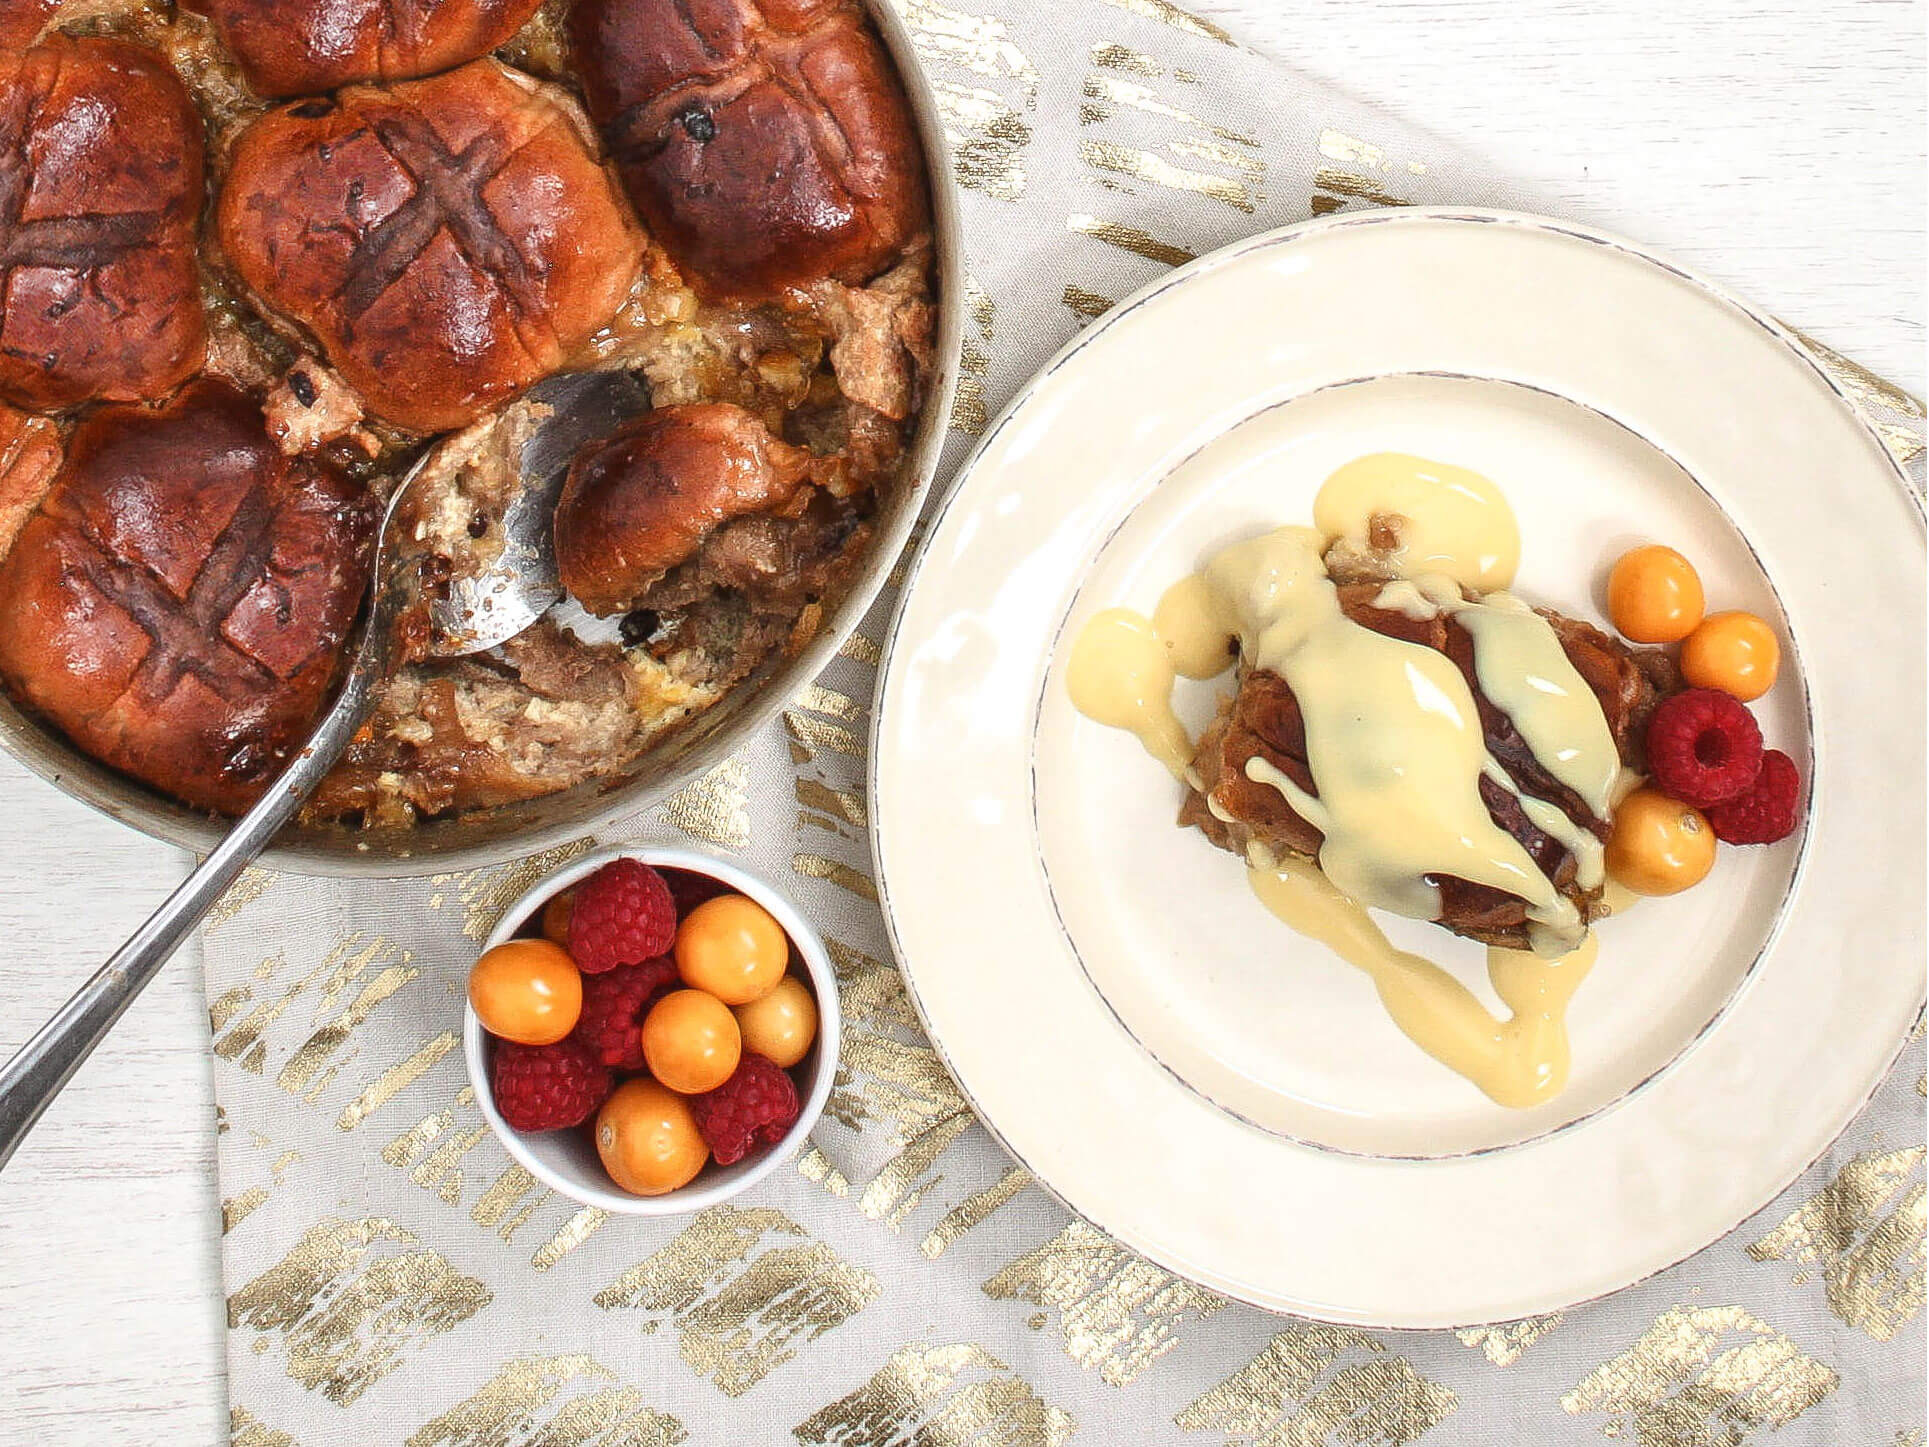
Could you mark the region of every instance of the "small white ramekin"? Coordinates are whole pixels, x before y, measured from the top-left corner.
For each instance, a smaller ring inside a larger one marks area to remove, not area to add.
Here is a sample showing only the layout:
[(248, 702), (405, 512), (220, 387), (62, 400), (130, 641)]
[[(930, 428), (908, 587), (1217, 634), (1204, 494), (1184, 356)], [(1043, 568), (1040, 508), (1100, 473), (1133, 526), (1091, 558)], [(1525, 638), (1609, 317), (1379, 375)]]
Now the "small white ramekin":
[(565, 1197), (615, 1213), (650, 1216), (677, 1215), (697, 1211), (741, 1194), (797, 1152), (823, 1112), (835, 1073), (841, 1031), (837, 982), (820, 935), (784, 896), (734, 863), (696, 850), (634, 846), (598, 850), (542, 878), (508, 907), (485, 944), (488, 949), (517, 935), (553, 895), (565, 891), (614, 858), (629, 857), (655, 867), (679, 869), (711, 877), (757, 902), (782, 926), (807, 970), (818, 1007), (819, 1029), (811, 1051), (797, 1068), (802, 1079), (799, 1117), (780, 1143), (728, 1167), (709, 1163), (691, 1184), (657, 1197), (635, 1196), (618, 1188), (602, 1166), (588, 1125), (568, 1130), (524, 1134), (505, 1124), (496, 1110), (489, 1082), (488, 1060), (489, 1038), (474, 1010), (465, 1003), (463, 1041), (466, 1066), (482, 1113), (513, 1159), (538, 1179)]

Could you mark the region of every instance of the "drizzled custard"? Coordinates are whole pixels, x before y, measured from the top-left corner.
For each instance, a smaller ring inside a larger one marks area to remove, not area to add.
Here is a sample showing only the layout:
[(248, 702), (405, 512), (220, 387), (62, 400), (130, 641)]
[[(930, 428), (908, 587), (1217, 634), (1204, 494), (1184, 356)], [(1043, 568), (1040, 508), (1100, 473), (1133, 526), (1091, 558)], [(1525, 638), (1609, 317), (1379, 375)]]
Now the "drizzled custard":
[[(1100, 723), (1133, 733), (1148, 752), (1182, 781), (1194, 751), (1193, 742), (1172, 707), (1171, 698), (1175, 675), (1174, 648), (1152, 621), (1131, 610), (1117, 608), (1100, 613), (1086, 625), (1074, 643), (1068, 664), (1068, 685), (1078, 710)], [(1222, 635), (1218, 654), (1226, 659)]]
[(1398, 516), (1405, 521), (1390, 555), (1394, 564), (1404, 575), (1442, 574), (1472, 590), (1485, 591), (1509, 586), (1517, 570), (1520, 544), (1518, 524), (1504, 496), (1488, 478), (1469, 470), (1398, 452), (1367, 455), (1341, 467), (1323, 484), (1314, 502), (1313, 523), (1325, 538), (1362, 540), (1379, 545), (1371, 535), (1375, 517)]
[(1566, 1004), (1594, 964), (1597, 938), (1590, 932), (1574, 951), (1553, 959), (1532, 953), (1489, 946), (1486, 953), (1489, 982), (1512, 1015), (1497, 1021), (1470, 991), (1442, 967), (1392, 945), (1364, 909), (1342, 893), (1321, 870), (1301, 859), (1255, 862), (1248, 870), (1249, 887), (1270, 912), (1300, 933), (1318, 941), (1367, 974), (1390, 1017), (1423, 1050), (1469, 1080), (1500, 1105), (1522, 1109), (1554, 1097), (1566, 1082), (1570, 1050), (1564, 1020)]
[[(1402, 575), (1383, 586), (1374, 606), (1424, 620), (1449, 614), (1471, 638), (1479, 690), (1508, 718), (1539, 765), (1602, 819), (1627, 785), (1614, 737), (1598, 701), (1546, 620), (1505, 590), (1518, 564), (1519, 528), (1499, 489), (1475, 472), (1392, 452), (1359, 459), (1333, 473), (1314, 502), (1316, 528), (1286, 527), (1227, 547), (1165, 592), (1151, 618), (1116, 607), (1094, 617), (1074, 640), (1066, 678), (1074, 706), (1097, 721), (1132, 732), (1177, 778), (1186, 779), (1194, 748), (1171, 704), (1176, 677), (1212, 678), (1232, 667), (1234, 642), (1245, 667), (1275, 673), (1291, 690), (1304, 720), (1311, 793), (1262, 757), (1247, 760), (1247, 778), (1270, 787), (1322, 835), (1317, 866), (1250, 847), (1248, 882), (1269, 911), (1367, 973), (1393, 1020), (1415, 1043), (1505, 1106), (1528, 1107), (1559, 1093), (1569, 1072), (1564, 1007), (1593, 961), (1594, 942), (1576, 905), (1487, 810), (1481, 784), (1512, 794), (1531, 823), (1568, 851), (1582, 890), (1598, 889), (1603, 879), (1601, 842), (1556, 806), (1523, 791), (1488, 751), (1474, 694), (1454, 661), (1433, 649), (1377, 632), (1347, 617), (1324, 559), (1333, 547), (1369, 552)], [(1512, 1016), (1499, 1021), (1442, 968), (1391, 945), (1366, 912), (1371, 907), (1418, 919), (1439, 918), (1443, 875), (1494, 888), (1525, 902), (1533, 952), (1489, 948), (1488, 977)]]

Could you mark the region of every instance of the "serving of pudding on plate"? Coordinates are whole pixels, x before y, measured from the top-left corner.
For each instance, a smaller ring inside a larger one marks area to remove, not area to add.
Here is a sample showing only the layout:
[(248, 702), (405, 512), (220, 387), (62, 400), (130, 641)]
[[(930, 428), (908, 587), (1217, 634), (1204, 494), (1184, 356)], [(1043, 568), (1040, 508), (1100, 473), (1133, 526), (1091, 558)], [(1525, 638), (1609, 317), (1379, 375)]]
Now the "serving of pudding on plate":
[[(1508, 590), (1519, 562), (1520, 530), (1504, 495), (1479, 473), (1405, 454), (1379, 452), (1339, 467), (1317, 492), (1311, 526), (1287, 526), (1226, 546), (1165, 591), (1151, 617), (1117, 607), (1094, 615), (1075, 638), (1064, 678), (1075, 708), (1095, 721), (1132, 732), (1186, 790), (1176, 820), (1244, 860), (1251, 890), (1273, 915), (1367, 973), (1392, 1021), (1417, 1045), (1505, 1107), (1531, 1108), (1559, 1094), (1570, 1070), (1566, 1007), (1596, 962), (1595, 924), (1642, 894), (1676, 893), (1707, 873), (1717, 838), (1764, 843), (1790, 832), (1799, 784), (1768, 775), (1758, 733), (1740, 703), (1745, 687), (1688, 689), (1674, 657), (1524, 601)], [(1368, 909), (1430, 922), (1487, 946), (1487, 977), (1510, 1016), (1498, 1019), (1448, 970), (1389, 942)], [(1656, 595), (1680, 593), (1676, 576), (1652, 567), (1610, 597), (1620, 629), (1657, 642), (1701, 636), (1701, 603), (1656, 626)], [(1172, 704), (1177, 678), (1212, 680), (1233, 670), (1236, 684), (1200, 738), (1190, 736)], [(1729, 808), (1758, 788), (1776, 796), (1747, 807), (1791, 814), (1784, 828), (1712, 822), (1694, 806)], [(1640, 787), (1658, 769), (1680, 798)], [(1617, 578), (1647, 562), (1631, 554)]]
[(0, 663), (9, 696), (31, 719), (106, 766), (191, 809), (239, 813), (286, 762), (341, 676), (381, 504), (421, 459), (402, 517), (431, 590), (482, 573), (505, 546), (505, 515), (526, 487), (520, 449), (549, 412), (528, 390), (558, 372), (628, 372), (647, 411), (576, 459), (556, 527), (563, 582), (576, 600), (503, 645), (472, 657), (406, 659), (302, 819), (320, 836), (344, 825), (403, 829), (632, 775), (654, 748), (820, 640), (885, 534), (898, 536), (920, 463), (915, 433), (936, 377), (934, 209), (913, 110), (882, 41), (857, 0), (731, 0), (694, 9), (666, 0), (347, 0), (320, 10), (286, 0), (92, 1), (28, 7), (0, 55), (0, 606), (12, 611)]
[[(1889, 456), (1795, 341), (1715, 286), (1625, 240), (1552, 220), (1483, 211), (1386, 209), (1332, 216), (1233, 245), (1176, 270), (1094, 320), (992, 427), (930, 524), (883, 660), (869, 772), (876, 886), (909, 999), (976, 1114), (1033, 1178), (1112, 1238), (1178, 1275), (1263, 1307), (1371, 1329), (1460, 1327), (1562, 1310), (1666, 1267), (1762, 1208), (1822, 1151), (1886, 1074), (1921, 1005), (1922, 924), (1869, 851), (1921, 866), (1921, 795), (1894, 787), (1896, 761), (1921, 758), (1922, 515)], [(1552, 691), (1496, 727), (1516, 667)], [(1589, 973), (1562, 951), (1578, 920), (1599, 945)], [(1013, 1024), (1013, 1004), (1050, 1024), (1052, 1049)], [(1467, 1076), (1477, 1072), (1521, 1104), (1502, 1106)], [(1586, 807), (1612, 766), (1605, 811)]]

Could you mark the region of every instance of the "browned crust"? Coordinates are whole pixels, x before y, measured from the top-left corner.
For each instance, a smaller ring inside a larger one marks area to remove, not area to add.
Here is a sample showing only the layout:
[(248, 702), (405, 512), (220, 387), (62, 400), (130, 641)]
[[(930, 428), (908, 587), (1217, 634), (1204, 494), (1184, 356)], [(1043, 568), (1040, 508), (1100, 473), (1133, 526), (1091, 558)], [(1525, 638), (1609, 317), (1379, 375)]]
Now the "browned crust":
[(156, 52), (121, 39), (55, 35), (17, 56), (0, 53), (0, 396), (35, 410), (53, 410), (91, 401), (145, 401), (166, 397), (201, 366), (207, 337), (196, 272), (196, 230), (203, 201), (204, 161), (201, 121), (179, 79)]
[(571, 19), (590, 112), (603, 127), (629, 193), (649, 227), (709, 296), (762, 298), (824, 278), (860, 283), (883, 269), (929, 219), (923, 163), (909, 109), (889, 60), (855, 4), (836, 0), (580, 0)]
[(643, 239), (611, 179), (587, 145), (580, 115), (565, 94), (485, 59), (440, 76), (388, 86), (349, 86), (332, 99), (301, 101), (265, 113), (240, 136), (215, 212), (220, 242), (230, 265), (267, 306), (311, 334), (373, 413), (405, 428), (431, 433), (466, 425), (565, 363), (616, 313), (640, 268)]
[(732, 519), (781, 510), (794, 498), (807, 473), (808, 453), (771, 436), (760, 420), (732, 404), (712, 403), (659, 408), (643, 414), (606, 441), (586, 449), (573, 463), (556, 509), (555, 545), (563, 585), (591, 612), (606, 615), (627, 612), (669, 570), (692, 557), (708, 536)]
[(538, 9), (540, 0), (279, 0), (199, 0), (255, 91), (269, 98), (325, 93), (350, 82), (403, 80), (439, 72), (481, 57), (509, 40)]
[(310, 460), (284, 458), (269, 439), (253, 404), (223, 384), (199, 382), (158, 413), (126, 406), (98, 411), (76, 430), (65, 466), (0, 567), (0, 673), (18, 696), (96, 758), (194, 806), (234, 814), (251, 804), (309, 729), (338, 671), (344, 641), (364, 595), (375, 513), (357, 486)]

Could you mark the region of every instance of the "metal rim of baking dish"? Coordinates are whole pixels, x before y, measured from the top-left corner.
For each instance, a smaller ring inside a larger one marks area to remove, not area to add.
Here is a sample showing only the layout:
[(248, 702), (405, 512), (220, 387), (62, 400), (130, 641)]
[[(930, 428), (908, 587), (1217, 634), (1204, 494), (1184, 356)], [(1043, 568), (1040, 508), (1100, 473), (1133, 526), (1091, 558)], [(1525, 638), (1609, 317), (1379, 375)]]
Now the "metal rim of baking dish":
[[(830, 609), (815, 638), (797, 655), (738, 684), (711, 708), (625, 769), (557, 793), (399, 829), (290, 828), (262, 855), (263, 866), (300, 875), (395, 877), (478, 868), (584, 837), (598, 826), (646, 808), (681, 789), (735, 752), (827, 666), (875, 600), (902, 554), (932, 483), (951, 415), (962, 341), (963, 285), (962, 244), (950, 155), (932, 87), (919, 65), (906, 27), (887, 0), (865, 0), (867, 11), (895, 65), (915, 118), (926, 165), (935, 249), (938, 325), (935, 358), (900, 478), (881, 508), (877, 537), (853, 582)], [(229, 822), (178, 804), (91, 759), (0, 691), (0, 748), (65, 794), (159, 841), (203, 854), (227, 832)]]

